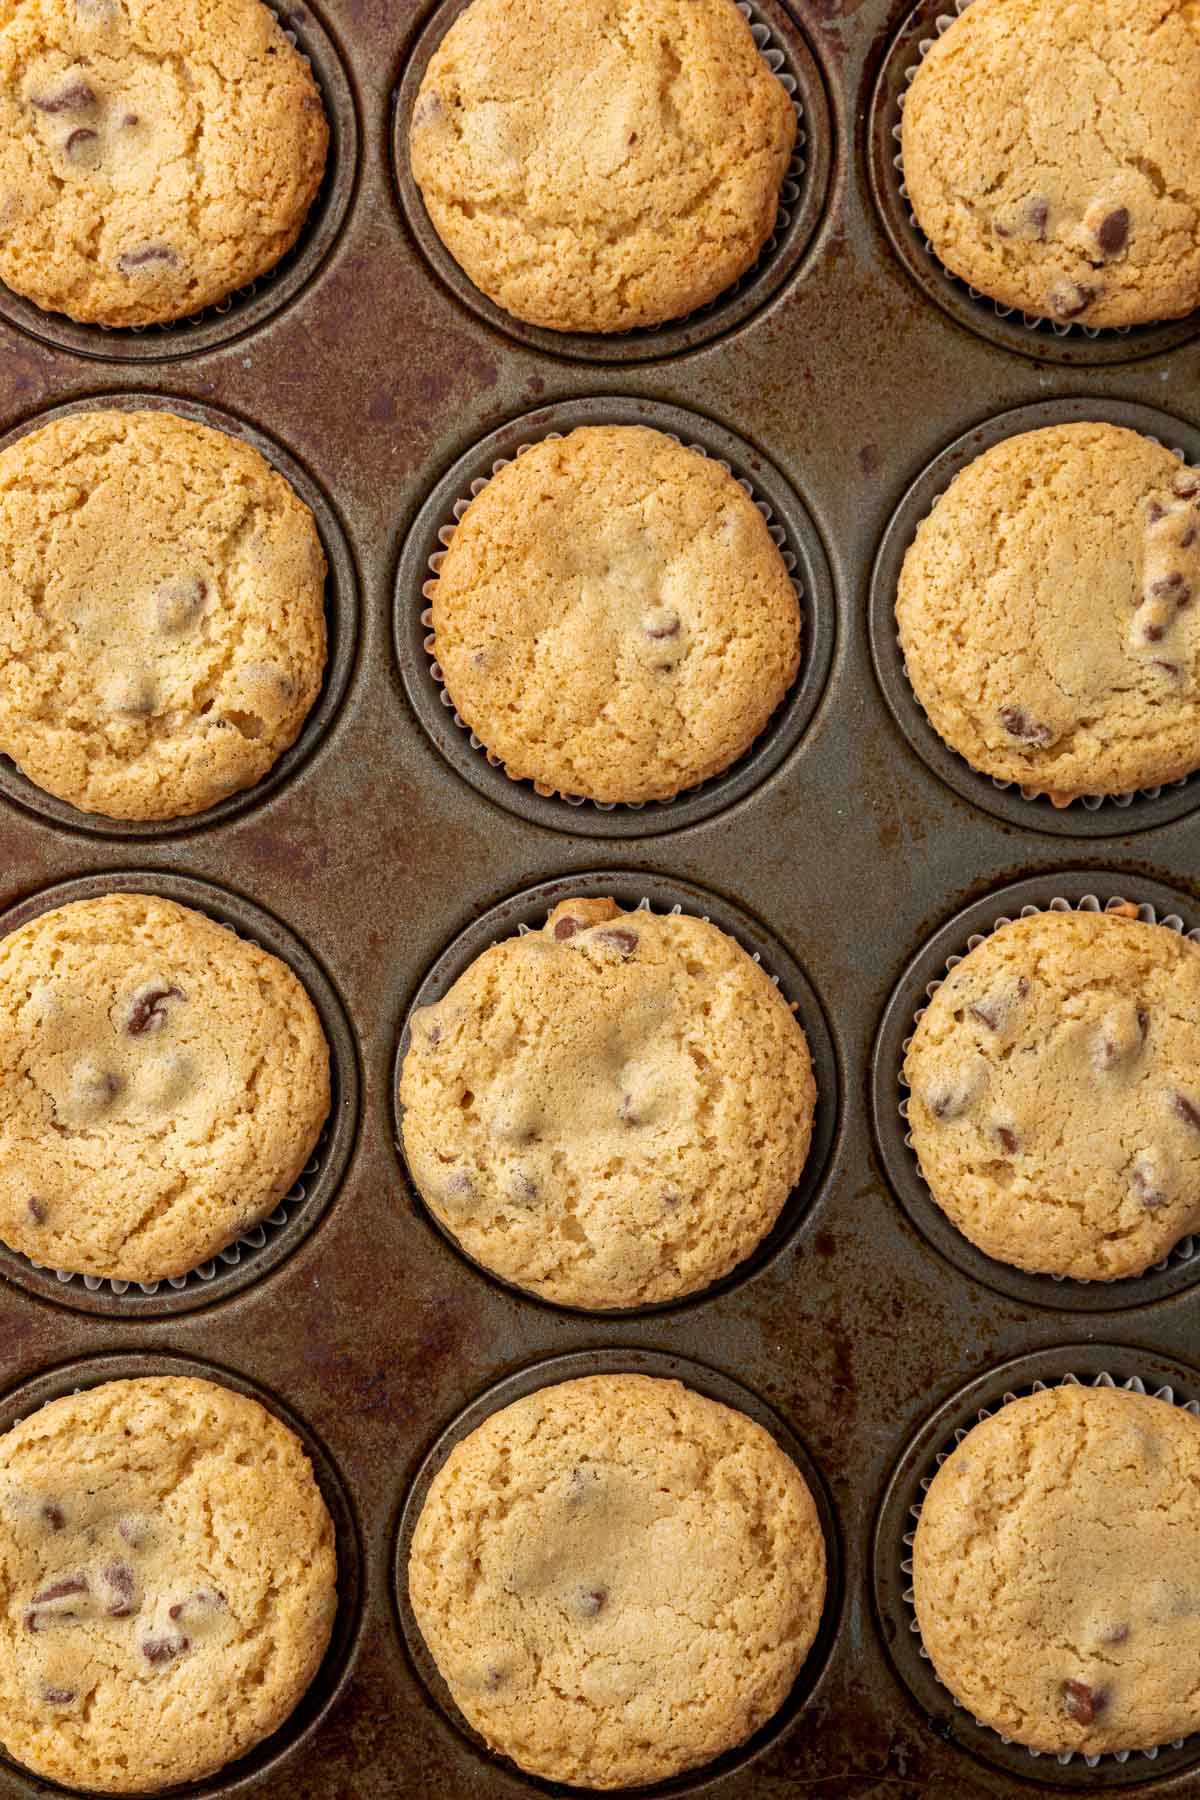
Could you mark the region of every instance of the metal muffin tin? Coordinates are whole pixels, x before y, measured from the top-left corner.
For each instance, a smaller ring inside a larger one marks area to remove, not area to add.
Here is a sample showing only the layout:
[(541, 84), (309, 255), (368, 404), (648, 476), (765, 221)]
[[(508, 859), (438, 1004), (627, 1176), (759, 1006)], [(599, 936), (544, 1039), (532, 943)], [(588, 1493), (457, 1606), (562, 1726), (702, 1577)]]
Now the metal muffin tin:
[[(0, 434), (29, 426), (54, 408), (119, 396), (216, 411), (313, 484), (343, 536), (346, 605), (346, 694), (282, 776), (193, 821), (132, 833), (0, 790), (0, 909), (30, 903), (60, 882), (125, 880), (256, 909), (327, 978), (349, 1021), (349, 1063), (361, 1074), (361, 1117), (336, 1194), (287, 1255), (187, 1310), (91, 1307), (9, 1270), (0, 1283), (0, 1343), (12, 1417), (61, 1386), (186, 1359), (263, 1388), (323, 1444), (361, 1543), (361, 1596), (347, 1549), (345, 1679), (319, 1684), (279, 1741), (201, 1788), (303, 1800), (493, 1800), (546, 1791), (462, 1736), (409, 1658), (395, 1557), (412, 1485), (447, 1428), (527, 1384), (602, 1365), (701, 1370), (767, 1408), (813, 1463), (842, 1560), (842, 1600), (791, 1705), (753, 1748), (673, 1785), (714, 1799), (977, 1800), (1119, 1788), (1163, 1799), (1196, 1793), (1196, 1771), (1161, 1757), (1069, 1765), (995, 1752), (959, 1727), (946, 1694), (916, 1685), (892, 1638), (903, 1600), (875, 1576), (880, 1509), (955, 1396), (1013, 1386), (1013, 1358), (1042, 1375), (1101, 1368), (1189, 1385), (1200, 1316), (1198, 1287), (1153, 1276), (1088, 1293), (1085, 1318), (1057, 1283), (1024, 1292), (934, 1244), (871, 1102), (895, 994), (979, 917), (1002, 913), (1017, 882), (1041, 896), (1126, 893), (1200, 921), (1200, 832), (1189, 784), (1156, 800), (1056, 813), (940, 764), (881, 652), (891, 605), (880, 552), (912, 486), (1030, 407), (1177, 422), (1186, 448), (1200, 429), (1200, 348), (1190, 323), (1095, 338), (1029, 331), (932, 274), (918, 282), (882, 199), (893, 146), (880, 107), (911, 33), (909, 5), (881, 0), (763, 0), (762, 13), (808, 59), (806, 178), (820, 194), (803, 249), (773, 285), (671, 332), (581, 344), (527, 333), (480, 306), (435, 256), (403, 185), (405, 106), (439, 28), (431, 5), (308, 0), (297, 32), (331, 97), (327, 41), (345, 80), (332, 173), (344, 215), (319, 257), (262, 313), (238, 300), (214, 323), (138, 333), (79, 332), (0, 299)], [(477, 1271), (437, 1230), (411, 1193), (395, 1148), (394, 1065), (404, 1019), (421, 985), (496, 906), (513, 920), (542, 884), (635, 896), (701, 891), (704, 909), (744, 926), (785, 989), (794, 964), (819, 998), (840, 1089), (825, 1169), (772, 1253), (707, 1296), (638, 1315), (584, 1315), (541, 1304)], [(503, 432), (516, 444), (533, 415), (632, 405), (650, 422), (678, 408), (743, 446), (793, 499), (824, 569), (829, 661), (800, 734), (780, 758), (695, 818), (680, 808), (533, 810), (472, 781), (427, 732), (418, 698), (402, 558), (428, 555), (426, 506), (448, 474)], [(44, 1795), (48, 1785), (2, 1764), (0, 1796)]]

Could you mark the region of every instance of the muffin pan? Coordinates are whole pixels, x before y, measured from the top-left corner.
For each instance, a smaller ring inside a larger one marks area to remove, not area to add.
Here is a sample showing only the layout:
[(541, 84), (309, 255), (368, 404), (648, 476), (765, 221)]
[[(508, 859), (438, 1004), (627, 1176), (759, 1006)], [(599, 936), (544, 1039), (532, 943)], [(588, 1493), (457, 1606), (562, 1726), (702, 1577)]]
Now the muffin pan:
[[(1053, 812), (942, 758), (889, 652), (895, 559), (948, 476), (995, 435), (1061, 416), (1115, 418), (1189, 451), (1200, 445), (1200, 349), (1189, 323), (1097, 338), (1027, 331), (931, 272), (922, 286), (880, 213), (880, 106), (910, 14), (887, 0), (762, 0), (761, 12), (804, 74), (806, 244), (777, 285), (671, 330), (605, 341), (542, 340), (483, 308), (423, 251), (394, 147), (420, 65), (446, 14), (414, 0), (388, 7), (308, 0), (296, 29), (329, 96), (344, 78), (331, 171), (344, 212), (312, 274), (256, 314), (261, 296), (197, 327), (77, 335), (0, 297), (0, 434), (27, 429), (60, 406), (158, 403), (248, 434), (313, 503), (331, 562), (332, 671), (316, 718), (276, 775), (200, 818), (130, 832), (50, 804), (6, 771), (0, 781), (0, 905), (6, 923), (70, 893), (139, 884), (210, 910), (293, 962), (319, 1005), (335, 1052), (340, 1097), (314, 1188), (278, 1236), (209, 1282), (122, 1297), (0, 1258), (1, 1425), (65, 1386), (182, 1361), (261, 1389), (323, 1444), (363, 1560), (347, 1550), (342, 1648), (278, 1741), (202, 1786), (206, 1795), (513, 1800), (546, 1790), (466, 1739), (427, 1682), (396, 1556), (439, 1440), (525, 1385), (605, 1366), (675, 1371), (773, 1422), (808, 1458), (841, 1555), (841, 1598), (787, 1708), (749, 1749), (673, 1785), (714, 1800), (990, 1799), (1119, 1788), (1163, 1800), (1195, 1791), (1192, 1750), (1063, 1765), (1000, 1746), (913, 1671), (899, 1525), (877, 1569), (884, 1506), (918, 1480), (963, 1417), (1028, 1382), (1107, 1373), (1195, 1394), (1200, 1295), (1187, 1262), (1112, 1286), (1017, 1279), (938, 1235), (897, 1115), (899, 1050), (924, 991), (971, 935), (1022, 904), (1121, 895), (1200, 926), (1200, 860), (1194, 780), (1157, 798)], [(778, 1239), (718, 1289), (660, 1311), (586, 1315), (541, 1304), (477, 1270), (431, 1224), (397, 1157), (394, 1076), (402, 1025), (423, 983), (450, 980), (461, 957), (578, 890), (707, 912), (760, 955), (799, 1010), (817, 1058), (824, 1135)], [(593, 417), (645, 419), (728, 461), (772, 510), (796, 556), (806, 620), (800, 724), (787, 704), (742, 766), (671, 806), (607, 811), (543, 798), (489, 766), (438, 699), (420, 621), (427, 561), (463, 487), (528, 438)], [(2, 1763), (0, 1796), (27, 1799), (48, 1787)]]

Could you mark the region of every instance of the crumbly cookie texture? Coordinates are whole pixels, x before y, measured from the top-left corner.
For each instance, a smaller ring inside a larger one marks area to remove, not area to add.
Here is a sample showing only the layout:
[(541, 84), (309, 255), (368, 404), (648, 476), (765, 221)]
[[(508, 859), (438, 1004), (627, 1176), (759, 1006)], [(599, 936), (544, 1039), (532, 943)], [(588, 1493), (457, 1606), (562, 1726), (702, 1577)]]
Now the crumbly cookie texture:
[(1120, 327), (1180, 317), (1200, 303), (1200, 4), (1193, 0), (973, 0), (921, 61), (903, 109), (902, 149), (905, 183), (916, 218), (940, 260), (954, 273), (1002, 304), (1060, 323)]
[(404, 1147), (412, 1177), (430, 1209), (473, 1258), (509, 1281), (558, 1303), (590, 1308), (624, 1307), (668, 1300), (703, 1288), (731, 1271), (767, 1235), (802, 1170), (809, 1147), (816, 1093), (806, 1037), (775, 985), (734, 940), (700, 918), (621, 911), (611, 900), (573, 900), (554, 907), (542, 932), (507, 939), (483, 952), (439, 1002), (416, 1011), (400, 1080)]
[(933, 1197), (964, 1234), (992, 1257), (1024, 1269), (1093, 1281), (1144, 1273), (1200, 1222), (1200, 947), (1161, 926), (1115, 915), (1042, 913), (1003, 926), (962, 959), (939, 987), (917, 1025), (903, 1070), (911, 1089), (908, 1113), (914, 1149)]
[(0, 941), (0, 1240), (41, 1264), (83, 1274), (144, 1283), (186, 1273), (266, 1217), (298, 1178), (311, 1154), (330, 1105), (329, 1052), (315, 1009), (300, 981), (283, 962), (192, 909), (145, 894), (111, 894), (45, 912)]
[(542, 792), (562, 792), (604, 802), (662, 801), (724, 770), (751, 747), (790, 687), (798, 671), (801, 622), (797, 596), (779, 551), (752, 499), (718, 463), (650, 428), (603, 425), (534, 445), (501, 470), (468, 506), (449, 543), (432, 594), (433, 649), (456, 710), (514, 779), (530, 778)]
[(322, 179), (329, 136), (323, 105), (309, 66), (261, 0), (9, 0), (0, 13), (0, 280), (39, 306), (82, 321), (122, 327), (168, 322), (197, 312), (270, 270), (295, 242)]
[(731, 0), (475, 0), (451, 27), (428, 65), (410, 122), (410, 161), (433, 225), (452, 255), (486, 296), (520, 319), (555, 330), (624, 331), (682, 317), (718, 296), (755, 262), (776, 221), (781, 187), (797, 134), (793, 103), (758, 51), (748, 25)]
[(937, 733), (974, 768), (1065, 805), (1082, 794), (1118, 794), (1177, 780), (1200, 766), (1200, 469), (1187, 468), (1167, 448), (1134, 432), (1099, 422), (1053, 426), (1004, 440), (966, 466), (921, 525), (904, 562), (896, 609), (900, 640), (911, 685)]
[(491, 1745), (533, 1775), (596, 1789), (648, 1784), (696, 1767), (745, 1741), (779, 1709), (808, 1653), (820, 1622), (825, 1590), (825, 1545), (813, 1498), (798, 1469), (761, 1426), (673, 1381), (633, 1375), (592, 1376), (538, 1391), (495, 1414), (457, 1446), (431, 1485), (411, 1546), (409, 1588), (420, 1628), (461, 1712)]
[(336, 1558), (332, 1525), (300, 1440), (254, 1400), (206, 1380), (180, 1376), (118, 1380), (51, 1402), (0, 1438), (0, 1572), (6, 1603), (0, 1619), (0, 1739), (9, 1753), (36, 1774), (74, 1788), (114, 1793), (154, 1791), (213, 1773), (273, 1732), (291, 1712), (317, 1671), (329, 1640), (336, 1608)]
[(1154, 1748), (1200, 1730), (1200, 1700), (1195, 1679), (1200, 1647), (1200, 1421), (1167, 1402), (1127, 1391), (1065, 1386), (1014, 1401), (971, 1429), (934, 1477), (922, 1506), (913, 1555), (915, 1602), (922, 1640), (938, 1675), (961, 1705), (983, 1723), (1032, 1750), (1089, 1754)]
[(38, 786), (83, 810), (123, 819), (164, 819), (193, 814), (259, 780), (295, 740), (320, 690), (325, 662), (324, 555), (311, 512), (255, 449), (233, 437), (169, 413), (100, 411), (65, 415), (0, 451), (0, 746)]

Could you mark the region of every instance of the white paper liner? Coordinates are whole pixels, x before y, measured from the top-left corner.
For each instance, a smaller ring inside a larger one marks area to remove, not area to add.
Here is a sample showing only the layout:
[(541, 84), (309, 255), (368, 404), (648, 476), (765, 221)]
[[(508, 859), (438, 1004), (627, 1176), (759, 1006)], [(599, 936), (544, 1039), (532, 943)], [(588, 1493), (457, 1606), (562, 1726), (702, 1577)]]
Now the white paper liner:
[[(1095, 812), (1108, 805), (1124, 810), (1140, 799), (1157, 800), (1165, 792), (1175, 792), (1186, 786), (1194, 777), (1190, 774), (1174, 781), (1136, 790), (1114, 794), (1106, 793), (1080, 795), (1055, 805), (1055, 812), (1065, 812), (1078, 805), (1090, 812)], [(985, 771), (977, 769), (945, 740), (926, 712), (915, 692), (897, 630), (897, 643), (905, 679), (927, 726), (944, 746), (951, 751), (973, 775), (988, 779), (997, 791), (1019, 793), (1021, 799), (1031, 804), (1046, 797), (1046, 789), (1020, 786), (1017, 782), (994, 776), (988, 777)], [(1187, 452), (1181, 446), (1164, 446), (1160, 439), (1149, 433), (1141, 433), (1147, 440), (1167, 449), (1187, 467)], [(920, 524), (931, 518), (953, 483), (954, 476), (936, 497)], [(980, 452), (980, 456), (986, 455), (994, 445)], [(963, 4), (971, 4), (973, 0), (963, 0)]]
[[(926, 984), (925, 993), (930, 1000), (949, 975), (965, 958), (1014, 917), (1024, 919), (1045, 912), (1063, 912), (1112, 913), (1130, 903), (1117, 894), (1103, 901), (1089, 893), (1075, 903), (1061, 897), (1053, 897), (1045, 907), (1025, 904), (1016, 915), (998, 917), (986, 932), (972, 934), (967, 941), (965, 949), (947, 958), (944, 974)], [(1137, 918), (1141, 923), (1156, 924), (1200, 946), (1200, 927), (1188, 929), (1179, 914), (1168, 914), (1160, 918), (1155, 908), (1147, 902), (1138, 902)], [(1189, 1262), (1200, 1246), (1196, 1236), (1189, 1235), (1180, 1239), (1167, 1256), (1142, 1273), (1163, 1272), (1173, 1264)], [(898, 1104), (898, 1111), (907, 1128), (909, 1112), (908, 1091), (901, 1060), (896, 1081), (903, 1095)], [(1048, 1278), (1060, 1284), (1069, 1280), (1085, 1286), (1094, 1285), (1090, 1278), (1053, 1274)], [(1136, 1281), (1142, 1276), (1118, 1276), (1099, 1280), (1099, 1285), (1108, 1285), (1108, 1281)], [(906, 1056), (912, 1042), (912, 1032), (901, 1043), (902, 1056)], [(906, 1129), (903, 1143), (916, 1155), (911, 1133)], [(923, 1005), (913, 1015), (914, 1028), (927, 1010)], [(923, 1183), (925, 1178), (917, 1160), (917, 1171)], [(938, 1205), (926, 1183), (932, 1205)]]
[[(427, 559), (431, 575), (421, 586), (424, 599), (431, 603), (446, 551), (467, 508), (495, 476), (537, 444), (563, 440), (567, 433), (552, 430), (542, 437), (518, 445), (512, 457), (499, 458), (492, 463), (490, 475), (471, 480), (469, 493), (454, 500), (451, 518), (438, 528), (437, 536), (444, 548)], [(798, 559), (788, 543), (785, 528), (775, 520), (773, 507), (755, 490), (750, 480), (736, 474), (725, 459), (713, 456), (700, 442), (685, 443), (675, 432), (661, 432), (673, 442), (708, 458), (733, 478), (762, 515), (789, 576), (803, 617), (805, 594), (797, 575)], [(729, 768), (661, 800), (649, 802), (603, 802), (549, 788), (538, 782), (529, 783), (542, 798), (559, 798), (572, 807), (588, 805), (599, 812), (641, 811), (646, 804), (666, 806), (730, 777), (761, 742), (772, 721), (768, 720), (758, 737)], [(458, 713), (446, 687), (441, 668), (435, 657), (431, 604), (420, 613), (420, 621), (429, 633), (423, 643), (442, 705), (452, 713), (454, 725), (467, 734), (472, 749), (484, 755), (491, 766), (509, 774), (501, 758), (489, 750)], [(508, 776), (518, 787), (529, 778)], [(772, 718), (788, 702), (785, 694)]]
[[(1180, 1401), (1170, 1385), (1150, 1390), (1139, 1376), (1135, 1376), (1119, 1383), (1107, 1372), (1101, 1372), (1089, 1382), (1068, 1371), (1056, 1382), (1035, 1381), (1030, 1385), (1033, 1393), (1048, 1391), (1051, 1387), (1072, 1385), (1116, 1389), (1151, 1397), (1180, 1407), (1194, 1416), (1200, 1417), (1200, 1401)], [(1103, 1763), (1125, 1764), (1135, 1754), (1153, 1762), (1163, 1749), (1181, 1749), (1188, 1739), (1178, 1739), (1138, 1752), (1127, 1750), (1088, 1755), (1075, 1751), (1045, 1752), (1018, 1745), (1033, 1759), (1050, 1756), (1063, 1767), (1081, 1757), (1088, 1768), (1095, 1768)], [(901, 1557), (900, 1570), (910, 1581), (901, 1594), (910, 1616), (909, 1630), (918, 1641), (918, 1654), (929, 1664), (939, 1685), (945, 1688), (920, 1637), (911, 1582), (913, 1570), (912, 1550), (916, 1537), (915, 1521), (919, 1519), (923, 1502), (918, 1502), (909, 1509), (915, 1527), (902, 1535), (902, 1544), (907, 1553)], [(969, 1434), (971, 1427), (959, 1427), (954, 1432), (952, 1442), (935, 1455), (930, 1472), (919, 1481), (922, 1494), (927, 1493), (935, 1475), (951, 1453)], [(981, 1423), (1021, 1396), (1006, 1390), (998, 1403), (978, 1409), (974, 1423)], [(1016, 1741), (995, 1731), (1003, 1744), (1012, 1745)], [(968, 1712), (951, 1693), (951, 1699), (960, 1712)], [(981, 1720), (973, 1719), (978, 1728), (994, 1731)]]
[[(321, 1127), (313, 1152), (298, 1178), (286, 1195), (279, 1199), (271, 1213), (209, 1259), (183, 1274), (143, 1283), (62, 1270), (40, 1262), (5, 1245), (5, 1251), (20, 1263), (39, 1272), (49, 1271), (64, 1288), (77, 1283), (90, 1293), (104, 1291), (120, 1297), (132, 1290), (141, 1295), (154, 1296), (164, 1287), (176, 1291), (212, 1282), (222, 1268), (237, 1266), (246, 1254), (262, 1249), (270, 1237), (287, 1224), (291, 1215), (306, 1201), (314, 1179), (319, 1174), (330, 1127), (329, 1119)], [(216, 920), (234, 935), (255, 942), (247, 933), (238, 932), (227, 920)]]
[[(321, 202), (330, 171), (328, 163), (320, 186), (295, 242), (278, 261), (247, 284), (231, 291), (220, 300), (211, 304), (194, 314), (171, 320), (154, 322), (148, 325), (114, 326), (97, 322), (97, 329), (104, 333), (122, 336), (138, 336), (153, 332), (170, 333), (186, 326), (200, 325), (230, 312), (234, 305), (249, 301), (289, 268), (304, 247), (309, 225)], [(305, 51), (301, 50), (321, 97), (328, 121), (332, 118), (332, 108), (321, 77), (321, 71)], [(288, 40), (296, 49), (301, 49), (298, 35), (286, 23), (287, 15), (270, 0), (264, 0)]]
[[(995, 300), (950, 271), (937, 255), (921, 227), (912, 208), (904, 178), (902, 148), (902, 126), (898, 124), (891, 129), (897, 149), (892, 161), (897, 174), (899, 194), (909, 208), (909, 221), (922, 240), (926, 251), (947, 281), (965, 290), (973, 301), (991, 307), (1000, 319), (1016, 319), (1031, 332), (1050, 330), (1055, 337), (1064, 338), (1078, 332), (1090, 340), (1127, 335), (1132, 326), (1096, 327), (1077, 322), (1059, 322), (1042, 315), (1028, 313)], [(911, 84), (921, 63), (938, 38), (952, 26), (974, 0), (951, 0), (954, 11), (938, 14), (935, 20), (936, 37), (920, 39), (918, 60), (903, 71), (906, 86)], [(898, 104), (902, 114), (907, 95), (901, 93)]]

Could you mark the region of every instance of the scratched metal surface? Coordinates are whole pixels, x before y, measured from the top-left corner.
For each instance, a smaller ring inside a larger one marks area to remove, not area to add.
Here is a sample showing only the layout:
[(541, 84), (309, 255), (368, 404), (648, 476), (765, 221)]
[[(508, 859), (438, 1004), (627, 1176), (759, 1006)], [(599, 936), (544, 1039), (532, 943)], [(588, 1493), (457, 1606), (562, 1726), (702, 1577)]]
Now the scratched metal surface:
[[(1153, 406), (1200, 427), (1200, 347), (1131, 339), (1125, 362), (1063, 364), (1079, 345), (973, 333), (917, 288), (886, 237), (868, 188), (867, 111), (885, 48), (909, 9), (886, 0), (794, 0), (828, 95), (833, 126), (831, 186), (811, 250), (779, 292), (737, 329), (681, 356), (602, 364), (558, 357), (494, 331), (438, 283), (415, 246), (397, 199), (390, 159), (391, 103), (430, 8), (386, 0), (324, 0), (323, 17), (344, 58), (362, 138), (345, 224), (321, 267), (282, 308), (240, 338), (181, 357), (168, 335), (157, 360), (126, 361), (118, 344), (58, 349), (0, 324), (0, 433), (63, 401), (137, 388), (228, 409), (271, 435), (318, 480), (344, 523), (362, 590), (361, 633), (347, 697), (329, 734), (283, 785), (230, 820), (136, 840), (68, 828), (0, 800), (0, 906), (62, 879), (121, 869), (172, 871), (224, 885), (276, 914), (326, 968), (354, 1023), (364, 1084), (361, 1123), (349, 1172), (325, 1217), (282, 1265), (224, 1303), (158, 1320), (90, 1316), (0, 1281), (0, 1344), (6, 1390), (70, 1359), (164, 1354), (206, 1361), (275, 1395), (316, 1433), (338, 1469), (363, 1542), (363, 1604), (348, 1688), (299, 1749), (202, 1790), (357, 1800), (403, 1795), (520, 1796), (535, 1786), (473, 1750), (443, 1719), (405, 1656), (390, 1584), (394, 1541), (406, 1488), (434, 1439), (479, 1391), (536, 1359), (602, 1347), (683, 1356), (734, 1379), (777, 1410), (823, 1474), (842, 1536), (846, 1596), (828, 1658), (804, 1707), (756, 1758), (682, 1787), (719, 1797), (923, 1795), (962, 1800), (1109, 1785), (1115, 1768), (1005, 1767), (955, 1745), (949, 1708), (931, 1720), (896, 1676), (872, 1594), (873, 1523), (891, 1472), (934, 1407), (1005, 1360), (1073, 1344), (1107, 1345), (1125, 1372), (1187, 1364), (1199, 1312), (1192, 1286), (1084, 1312), (998, 1292), (946, 1260), (917, 1230), (881, 1175), (869, 1124), (870, 1053), (886, 1001), (910, 958), (955, 911), (1009, 881), (1067, 870), (1103, 871), (1134, 897), (1143, 876), (1198, 899), (1196, 814), (1162, 821), (1110, 810), (1078, 835), (1056, 835), (973, 806), (928, 770), (893, 720), (871, 670), (866, 613), (872, 555), (904, 490), (949, 442), (1002, 410), (1049, 399), (1092, 396)], [(826, 1178), (781, 1255), (714, 1299), (639, 1319), (586, 1320), (525, 1301), (472, 1269), (419, 1214), (393, 1153), (390, 1079), (402, 1013), (432, 962), (478, 913), (535, 882), (598, 868), (652, 871), (711, 889), (765, 924), (805, 970), (829, 1018), (840, 1067), (843, 1106)], [(801, 743), (759, 789), (703, 824), (640, 839), (573, 836), (529, 822), (485, 799), (448, 767), (407, 705), (393, 651), (392, 582), (405, 532), (433, 483), (481, 436), (528, 409), (591, 394), (637, 396), (706, 414), (761, 450), (796, 488), (823, 539), (836, 587), (837, 638), (825, 696)], [(1196, 1776), (1129, 1764), (1149, 1795), (1194, 1793)], [(4, 1766), (3, 1795), (51, 1791)]]

